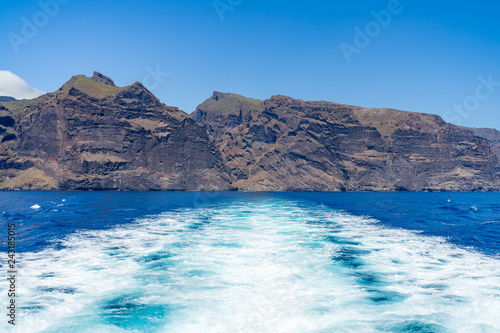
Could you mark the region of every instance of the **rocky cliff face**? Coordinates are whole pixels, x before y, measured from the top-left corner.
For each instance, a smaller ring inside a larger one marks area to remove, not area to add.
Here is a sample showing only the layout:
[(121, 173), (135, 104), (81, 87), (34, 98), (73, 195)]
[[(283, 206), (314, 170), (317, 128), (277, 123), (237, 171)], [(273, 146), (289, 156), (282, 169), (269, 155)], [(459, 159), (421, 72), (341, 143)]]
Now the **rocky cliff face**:
[(492, 151), (497, 157), (500, 162), (500, 131), (496, 130), (497, 129), (481, 128), (471, 128), (471, 130), (473, 130), (475, 134), (486, 139), (490, 145)]
[(384, 109), (370, 109), (325, 102), (308, 102), (284, 96), (274, 96), (265, 101), (248, 98), (239, 95), (216, 92), (197, 108), (192, 118), (177, 108), (164, 105), (140, 83), (118, 88), (110, 78), (95, 72), (92, 78), (75, 76), (57, 91), (31, 100), (0, 102), (0, 189), (49, 190), (227, 190), (236, 188), (258, 191), (477, 191), (500, 190), (500, 132), (486, 129), (469, 129), (448, 124), (435, 115)]
[(112, 80), (99, 73), (95, 73), (92, 79), (81, 75), (74, 77), (57, 91), (32, 100), (0, 103), (0, 188), (7, 189), (117, 190), (227, 190), (233, 188), (219, 152), (209, 141), (206, 131), (185, 113), (176, 108), (164, 105), (138, 81), (130, 86), (122, 88), (115, 86)]
[(498, 190), (500, 186), (497, 165), (497, 157), (492, 151), (488, 140), (478, 136), (471, 130), (445, 123), (440, 117), (428, 114), (407, 112), (385, 109), (369, 109), (324, 102), (308, 102), (284, 96), (275, 96), (265, 101), (252, 100), (238, 95), (215, 92), (213, 96), (200, 105), (192, 116), (204, 126), (221, 152), (226, 165), (230, 168), (233, 184), (243, 189), (259, 191), (285, 191), (294, 190), (317, 191), (475, 191)]

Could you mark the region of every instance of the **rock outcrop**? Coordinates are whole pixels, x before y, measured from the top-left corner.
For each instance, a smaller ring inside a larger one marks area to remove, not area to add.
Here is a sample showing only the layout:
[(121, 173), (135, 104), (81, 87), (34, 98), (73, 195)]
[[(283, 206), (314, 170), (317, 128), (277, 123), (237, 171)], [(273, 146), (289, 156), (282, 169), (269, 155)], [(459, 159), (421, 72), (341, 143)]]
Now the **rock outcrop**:
[(56, 92), (43, 95), (35, 99), (2, 103), (0, 107), (0, 188), (7, 189), (40, 190), (54, 189), (67, 190), (228, 190), (232, 189), (228, 173), (218, 150), (210, 142), (206, 131), (185, 113), (177, 108), (164, 105), (139, 82), (126, 87), (116, 87), (112, 80), (99, 73), (94, 73), (93, 79), (80, 75), (74, 77)]
[(487, 140), (477, 135), (471, 130), (445, 123), (439, 116), (386, 109), (370, 109), (325, 102), (308, 102), (284, 96), (274, 96), (264, 101), (249, 99), (238, 95), (215, 92), (213, 96), (200, 105), (192, 116), (206, 128), (212, 139), (221, 152), (225, 163), (230, 168), (233, 184), (241, 189), (256, 191), (487, 191), (500, 189), (497, 163), (498, 159)]
[(106, 84), (106, 85), (115, 86), (116, 86), (113, 80), (110, 78), (96, 71), (94, 71), (92, 78), (94, 81)]
[(490, 145), (492, 151), (497, 157), (500, 162), (500, 131), (496, 130), (497, 129), (481, 128), (471, 128), (469, 129), (473, 130), (475, 134), (486, 139)]

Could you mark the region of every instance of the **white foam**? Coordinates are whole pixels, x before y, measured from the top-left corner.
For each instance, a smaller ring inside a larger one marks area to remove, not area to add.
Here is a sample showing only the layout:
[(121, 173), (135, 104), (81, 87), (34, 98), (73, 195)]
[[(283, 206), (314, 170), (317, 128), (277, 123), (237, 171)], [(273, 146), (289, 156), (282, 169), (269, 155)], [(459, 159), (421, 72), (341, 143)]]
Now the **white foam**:
[[(169, 306), (168, 313), (152, 321), (158, 331), (173, 332), (282, 332), (361, 331), (366, 332), (390, 330), (394, 325), (413, 321), (437, 325), (456, 332), (499, 331), (500, 325), (496, 315), (500, 312), (500, 266), (498, 260), (464, 249), (453, 247), (440, 238), (421, 236), (413, 232), (383, 228), (375, 221), (332, 211), (319, 205), (311, 208), (294, 203), (270, 198), (247, 202), (243, 201), (207, 209), (190, 209), (165, 214), (106, 231), (88, 231), (74, 234), (62, 240), (63, 250), (47, 249), (37, 253), (26, 253), (21, 256), (19, 289), (23, 306), (41, 308), (21, 311), (19, 316), (21, 332), (67, 331), (70, 324), (96, 332), (131, 331), (103, 315), (107, 304), (125, 295), (142, 307)], [(362, 282), (374, 278), (374, 284)], [(379, 296), (386, 301), (374, 301)]]
[(35, 209), (39, 209), (42, 207), (40, 205), (36, 204), (34, 205), (29, 208), (33, 209), (37, 210)]

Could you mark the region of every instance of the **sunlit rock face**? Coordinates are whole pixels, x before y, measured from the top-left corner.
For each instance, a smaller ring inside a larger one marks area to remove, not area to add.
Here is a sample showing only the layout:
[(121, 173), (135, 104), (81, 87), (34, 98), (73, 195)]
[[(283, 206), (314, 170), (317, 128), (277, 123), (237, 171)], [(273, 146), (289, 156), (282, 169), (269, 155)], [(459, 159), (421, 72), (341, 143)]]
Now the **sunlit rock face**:
[(264, 101), (256, 100), (237, 95), (214, 92), (213, 96), (200, 105), (192, 116), (207, 129), (220, 151), (226, 164), (231, 170), (234, 185), (243, 189), (262, 191), (473, 191), (495, 190), (499, 188), (497, 158), (486, 139), (476, 135), (472, 130), (448, 124), (436, 115), (400, 111), (388, 109), (369, 109), (320, 101), (316, 102), (303, 101), (284, 96), (274, 96)]

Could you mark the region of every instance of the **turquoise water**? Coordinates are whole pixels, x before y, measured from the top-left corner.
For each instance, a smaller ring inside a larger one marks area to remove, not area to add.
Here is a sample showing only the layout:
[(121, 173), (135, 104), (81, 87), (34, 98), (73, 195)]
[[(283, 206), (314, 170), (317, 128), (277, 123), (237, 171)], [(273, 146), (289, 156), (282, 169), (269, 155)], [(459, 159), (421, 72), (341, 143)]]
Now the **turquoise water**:
[[(16, 223), (19, 234), (18, 332), (500, 332), (500, 269), (498, 251), (498, 194), (285, 194), (141, 193), (1, 193), (2, 228), (6, 230), (6, 223)], [(0, 328), (14, 332), (3, 319)], [(7, 299), (4, 283), (1, 296), (6, 305)]]

